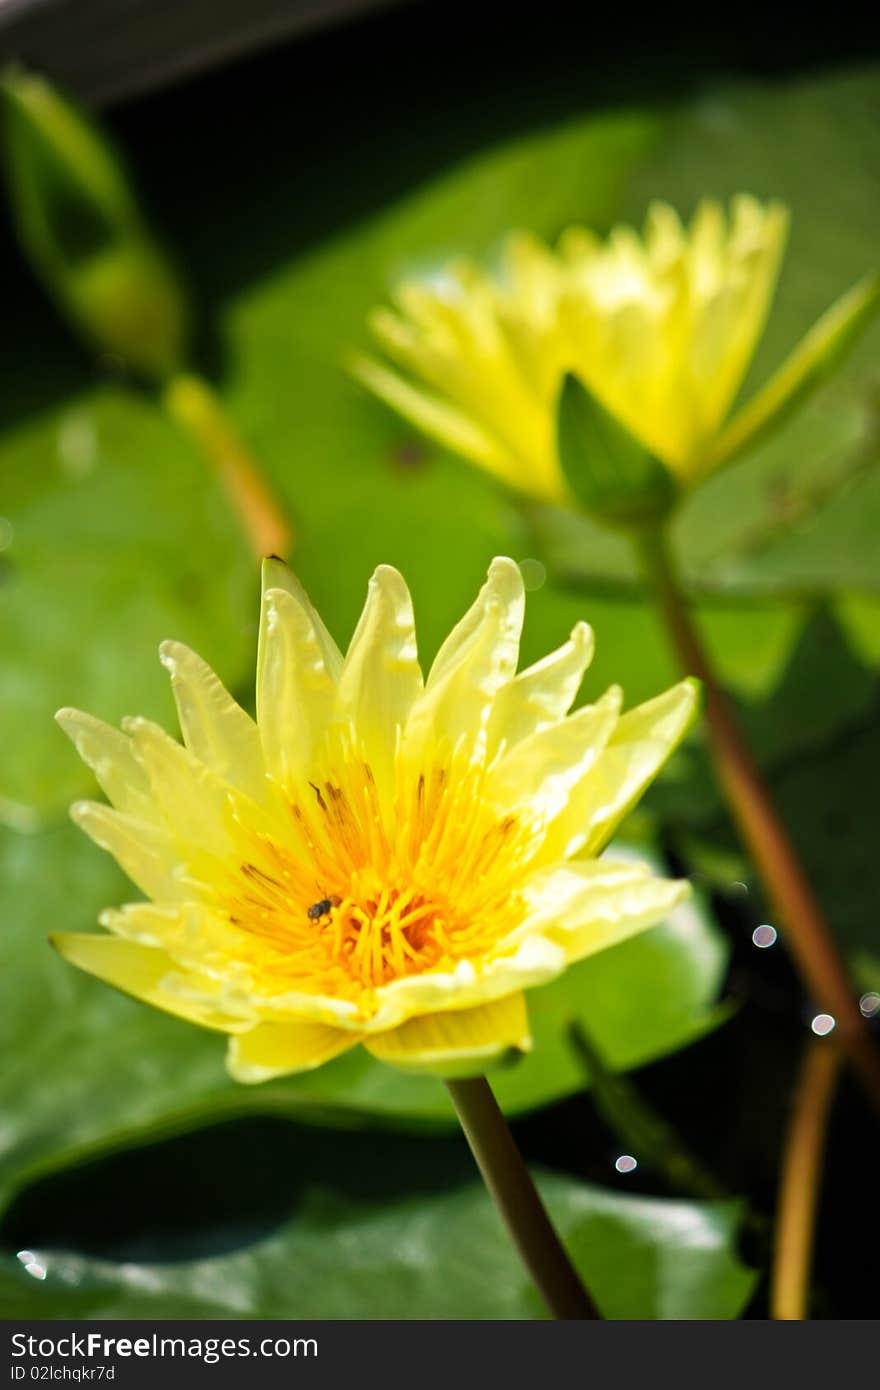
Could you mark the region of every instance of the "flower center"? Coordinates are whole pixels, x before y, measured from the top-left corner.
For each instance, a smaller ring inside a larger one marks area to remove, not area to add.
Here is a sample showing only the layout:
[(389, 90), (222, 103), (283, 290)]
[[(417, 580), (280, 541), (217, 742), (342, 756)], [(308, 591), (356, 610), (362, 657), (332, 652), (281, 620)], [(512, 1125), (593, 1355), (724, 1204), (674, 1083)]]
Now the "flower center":
[(410, 775), (397, 763), (393, 795), (381, 798), (370, 766), (356, 760), (309, 787), (290, 807), (290, 834), (248, 834), (248, 853), (224, 902), (230, 921), (242, 934), (242, 957), (260, 988), (272, 993), (294, 990), (350, 999), (368, 1010), (376, 988), (413, 974), (451, 969), (463, 960), (478, 961), (490, 956), (523, 919), (524, 907), (519, 888), (536, 839), (532, 831), (514, 816), (501, 816), (480, 796), (481, 769), (452, 760), (449, 765)]

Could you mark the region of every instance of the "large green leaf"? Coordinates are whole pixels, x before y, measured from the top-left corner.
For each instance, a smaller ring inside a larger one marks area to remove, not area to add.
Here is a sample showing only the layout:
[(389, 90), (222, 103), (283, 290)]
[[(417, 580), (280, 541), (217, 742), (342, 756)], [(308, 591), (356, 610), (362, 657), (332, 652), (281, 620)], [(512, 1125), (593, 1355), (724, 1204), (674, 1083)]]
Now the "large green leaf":
[(0, 704), (4, 734), (4, 754), (0, 778), (0, 818), (26, 829), (89, 786), (88, 774), (69, 755), (52, 719), (61, 705), (75, 704), (114, 721), (133, 712), (169, 720), (173, 709), (166, 675), (158, 661), (157, 644), (171, 634), (196, 646), (219, 665), (229, 681), (239, 682), (252, 659), (257, 580), (231, 515), (207, 473), (148, 402), (131, 391), (109, 387), (6, 432), (0, 439), (0, 467), (9, 532), (0, 610)]
[[(0, 1305), (6, 1318), (115, 1318), (534, 1319), (546, 1315), (484, 1190), (477, 1184), (395, 1200), (354, 1198), (339, 1180), (325, 1171), (301, 1190), (295, 1214), (280, 1232), (256, 1244), (214, 1257), (164, 1263), (118, 1262), (78, 1253), (30, 1250), (4, 1256), (0, 1265)], [(754, 1288), (756, 1277), (736, 1256), (736, 1238), (743, 1207), (736, 1201), (701, 1203), (624, 1196), (549, 1174), (541, 1179), (542, 1191), (561, 1234), (605, 1317), (631, 1319), (728, 1319), (738, 1317)], [(349, 1143), (344, 1162), (355, 1156)]]
[[(84, 842), (72, 826), (36, 835), (0, 832), (3, 934), (0, 938), (0, 1045), (5, 1059), (0, 1082), (0, 1206), (24, 1180), (96, 1150), (138, 1142), (155, 1132), (190, 1128), (224, 1114), (249, 1112), (333, 1115), (350, 1123), (373, 1116), (389, 1122), (448, 1124), (453, 1120), (444, 1089), (437, 1080), (407, 1076), (372, 1060), (361, 1049), (306, 1076), (250, 1087), (235, 1085), (223, 1070), (224, 1040), (128, 999), (66, 965), (48, 946), (46, 933), (58, 927), (89, 928), (102, 907), (130, 896), (130, 888), (108, 857)], [(716, 1000), (728, 953), (720, 936), (700, 907), (687, 903), (664, 924), (568, 971), (559, 981), (529, 995), (536, 1043), (532, 1055), (496, 1077), (498, 1098), (510, 1113), (527, 1110), (582, 1088), (586, 1079), (567, 1038), (571, 1021), (582, 1016), (613, 1067), (631, 1067), (685, 1045), (718, 1021)]]

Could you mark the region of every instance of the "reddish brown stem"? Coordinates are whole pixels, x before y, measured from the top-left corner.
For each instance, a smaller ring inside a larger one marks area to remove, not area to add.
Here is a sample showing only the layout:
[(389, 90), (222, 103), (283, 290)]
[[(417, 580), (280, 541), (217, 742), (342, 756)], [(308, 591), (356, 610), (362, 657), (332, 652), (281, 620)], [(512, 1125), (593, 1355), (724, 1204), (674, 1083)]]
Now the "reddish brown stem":
[(219, 478), (255, 555), (260, 560), (268, 555), (288, 556), (292, 542), (292, 527), (246, 447), (228, 419), (220, 402), (207, 382), (195, 374), (180, 374), (172, 379), (165, 388), (163, 398), (168, 412), (186, 431), (194, 441), (203, 457)]
[(784, 938), (810, 997), (836, 1020), (836, 1037), (875, 1106), (880, 1110), (880, 1057), (858, 1008), (857, 995), (837, 944), (762, 777), (739, 728), (732, 706), (721, 688), (678, 585), (673, 565), (663, 534), (658, 529), (643, 538), (642, 549), (646, 572), (684, 671), (699, 678), (704, 688), (706, 721), (718, 775), (742, 837), (758, 869), (784, 932)]
[(780, 1181), (770, 1299), (771, 1317), (780, 1320), (805, 1320), (809, 1313), (809, 1285), (818, 1198), (821, 1181), (827, 1125), (840, 1068), (840, 1052), (826, 1040), (815, 1038), (808, 1043), (796, 1091), (786, 1142)]

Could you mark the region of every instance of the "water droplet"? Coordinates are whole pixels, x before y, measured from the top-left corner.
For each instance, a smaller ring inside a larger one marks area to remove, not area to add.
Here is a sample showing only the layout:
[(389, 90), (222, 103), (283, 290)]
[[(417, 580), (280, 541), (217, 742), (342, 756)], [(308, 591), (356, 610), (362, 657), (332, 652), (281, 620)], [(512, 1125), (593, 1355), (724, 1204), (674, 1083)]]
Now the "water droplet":
[(865, 1018), (873, 1018), (880, 1010), (880, 993), (869, 991), (861, 996), (859, 1003), (860, 1011)]
[(635, 1170), (638, 1167), (636, 1158), (628, 1154), (621, 1154), (615, 1161), (614, 1165), (617, 1172), (623, 1174), (627, 1174)]
[(832, 1015), (825, 1013), (820, 1013), (813, 1018), (811, 1024), (811, 1028), (814, 1034), (821, 1037), (828, 1036), (836, 1026), (836, 1020)]
[(776, 930), (772, 925), (766, 924), (762, 924), (755, 928), (752, 934), (752, 940), (754, 945), (761, 949), (766, 949), (774, 945), (777, 940), (778, 935)]
[(46, 1266), (40, 1258), (33, 1252), (29, 1250), (22, 1250), (16, 1253), (18, 1259), (27, 1273), (33, 1277), (43, 1281), (46, 1278), (47, 1270)]
[(70, 414), (60, 424), (57, 436), (57, 445), (59, 457), (64, 471), (71, 477), (77, 479), (85, 477), (94, 469), (97, 459), (97, 434), (92, 421), (82, 414)]
[(542, 588), (547, 578), (546, 566), (539, 560), (534, 558), (526, 558), (519, 562), (519, 566), (521, 573), (525, 590), (529, 592), (534, 592)]

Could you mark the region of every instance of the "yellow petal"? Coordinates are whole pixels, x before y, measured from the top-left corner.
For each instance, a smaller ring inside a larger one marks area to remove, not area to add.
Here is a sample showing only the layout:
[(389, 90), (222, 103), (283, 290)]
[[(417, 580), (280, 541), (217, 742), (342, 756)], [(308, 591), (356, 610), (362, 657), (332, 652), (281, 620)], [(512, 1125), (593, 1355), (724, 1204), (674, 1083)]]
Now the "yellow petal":
[(627, 812), (633, 805), (687, 731), (697, 708), (699, 684), (688, 678), (654, 699), (638, 706), (621, 717), (612, 736), (589, 773), (573, 791), (568, 806), (550, 827), (543, 852), (547, 859), (564, 859), (580, 853), (598, 854)]
[(567, 806), (572, 789), (588, 775), (614, 731), (622, 700), (620, 687), (612, 687), (596, 704), (584, 707), (557, 723), (532, 734), (514, 747), (487, 775), (484, 794), (498, 807), (509, 810), (521, 805), (527, 806), (530, 813), (551, 820)]
[(74, 744), (81, 758), (93, 770), (100, 785), (113, 804), (121, 811), (137, 818), (154, 821), (158, 814), (145, 770), (135, 755), (131, 740), (127, 735), (86, 713), (72, 708), (62, 708), (55, 716), (57, 722)]
[(164, 950), (113, 936), (81, 933), (59, 933), (50, 937), (52, 944), (68, 962), (126, 993), (161, 1010), (214, 1030), (228, 1032), (251, 1026), (250, 1020), (228, 1012), (222, 985), (206, 976), (180, 970)]
[(152, 792), (176, 844), (194, 846), (220, 860), (234, 852), (227, 826), (227, 793), (224, 784), (202, 763), (158, 726), (143, 718), (124, 720), (126, 731), (131, 735), (134, 747), (148, 775)]
[(257, 706), (258, 722), (267, 769), (281, 786), (290, 790), (308, 775), (318, 745), (334, 712), (336, 689), (335, 673), (328, 669), (327, 653), (319, 632), (305, 607), (286, 590), (268, 589), (263, 598), (257, 673)]
[(533, 907), (521, 931), (540, 930), (564, 948), (568, 961), (574, 961), (607, 948), (657, 923), (690, 894), (688, 882), (662, 879), (653, 875), (644, 864), (601, 861), (574, 862), (537, 876), (530, 884), (527, 895)]
[(530, 735), (558, 722), (570, 709), (593, 654), (594, 638), (592, 628), (580, 621), (573, 630), (570, 639), (561, 647), (522, 672), (498, 691), (492, 706), (487, 735), (489, 748), (493, 750), (500, 745), (512, 748)]
[(259, 803), (266, 796), (266, 779), (259, 733), (255, 722), (232, 698), (210, 667), (195, 653), (180, 642), (166, 641), (160, 645), (160, 657), (170, 675), (184, 742), (194, 757), (210, 768), (218, 778), (237, 787)]
[(515, 675), (524, 611), (524, 587), (519, 567), (511, 560), (497, 557), (490, 566), (488, 577), (475, 602), (440, 648), (428, 676), (423, 694), (415, 704), (406, 729), (406, 744), (415, 755), (434, 738), (454, 746), (463, 737), (473, 742), (485, 727), (494, 695)]
[(360, 750), (371, 767), (381, 792), (390, 793), (393, 782), (394, 758), (397, 740), (423, 687), (417, 652), (414, 615), (409, 591), (401, 575), (390, 566), (379, 566), (370, 581), (366, 603), (345, 658), (339, 680), (338, 707), (340, 718), (354, 726)]
[(765, 327), (784, 251), (788, 225), (788, 211), (780, 202), (765, 206), (743, 194), (732, 202), (728, 244), (715, 244), (716, 237), (724, 234), (721, 208), (716, 209), (721, 233), (711, 232), (712, 250), (706, 251), (700, 245), (699, 213), (692, 230), (693, 286), (698, 303), (687, 348), (687, 365), (695, 409), (701, 420), (699, 432), (703, 440), (715, 434), (733, 402)]
[(105, 909), (99, 916), (100, 924), (115, 935), (150, 946), (160, 947), (178, 966), (228, 980), (230, 991), (235, 987), (241, 999), (247, 994), (246, 973), (239, 960), (246, 939), (234, 925), (203, 903), (189, 901), (173, 905), (142, 902), (127, 904), (120, 908)]
[(708, 472), (730, 462), (744, 449), (757, 443), (767, 431), (783, 421), (814, 387), (820, 385), (833, 370), (843, 355), (880, 309), (880, 276), (870, 275), (861, 280), (830, 307), (811, 328), (766, 384), (734, 417), (723, 431), (706, 457), (701, 471)]
[(155, 824), (136, 819), (101, 803), (80, 800), (71, 807), (71, 818), (100, 847), (112, 854), (128, 877), (149, 897), (160, 900), (176, 901), (190, 891), (173, 872), (179, 862), (179, 854), (169, 834)]
[(566, 966), (566, 954), (560, 945), (537, 933), (512, 943), (507, 951), (490, 960), (480, 962), (460, 961), (454, 969), (444, 972), (434, 971), (400, 978), (376, 990), (376, 1011), (364, 1027), (371, 1035), (394, 1027), (408, 1019), (426, 1013), (454, 1011), (486, 1003), (549, 981), (559, 975)]
[(395, 371), (388, 369), (369, 356), (355, 353), (348, 358), (348, 369), (361, 383), (413, 425), (446, 448), (480, 466), (505, 481), (515, 485), (519, 474), (519, 465), (489, 431), (440, 397), (410, 383)]
[(314, 1069), (357, 1044), (360, 1039), (357, 1034), (310, 1021), (264, 1022), (230, 1039), (227, 1057), (227, 1069), (235, 1081), (248, 1084), (258, 1083), (280, 1076)]
[(281, 590), (287, 593), (303, 611), (318, 643), (326, 669), (333, 680), (337, 680), (342, 666), (342, 655), (335, 641), (293, 570), (283, 560), (271, 555), (262, 562), (262, 591), (264, 595), (270, 590)]
[(479, 1074), (490, 1064), (511, 1051), (527, 1052), (532, 1047), (524, 994), (515, 993), (476, 1008), (421, 1015), (388, 1032), (370, 1035), (365, 1041), (366, 1048), (377, 1058), (406, 1071), (430, 1073), (450, 1078)]

